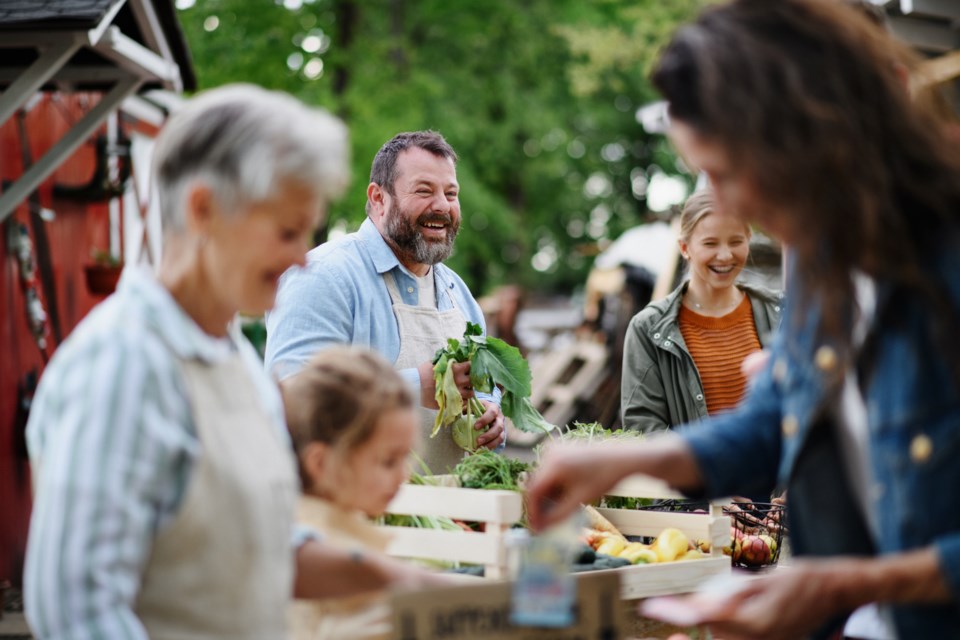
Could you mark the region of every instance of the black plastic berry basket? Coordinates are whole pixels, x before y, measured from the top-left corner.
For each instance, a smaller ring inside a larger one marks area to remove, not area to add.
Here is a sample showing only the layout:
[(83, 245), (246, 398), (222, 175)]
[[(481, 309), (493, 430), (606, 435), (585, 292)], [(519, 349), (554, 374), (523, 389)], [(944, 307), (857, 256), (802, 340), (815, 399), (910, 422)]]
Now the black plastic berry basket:
[(775, 565), (779, 559), (785, 534), (787, 530), (786, 513), (783, 505), (770, 503), (748, 502), (746, 503), (734, 503), (724, 508), (724, 512), (731, 520), (731, 556), (734, 566), (754, 570)]

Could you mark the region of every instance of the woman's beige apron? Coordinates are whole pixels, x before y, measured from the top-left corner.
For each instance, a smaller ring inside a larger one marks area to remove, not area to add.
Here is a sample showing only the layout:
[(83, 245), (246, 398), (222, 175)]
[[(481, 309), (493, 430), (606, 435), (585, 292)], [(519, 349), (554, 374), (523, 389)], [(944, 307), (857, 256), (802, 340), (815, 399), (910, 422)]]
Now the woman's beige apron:
[[(297, 600), (290, 606), (290, 622), (293, 640), (384, 640), (391, 637), (391, 612), (386, 592), (374, 592), (348, 597), (311, 601)], [(384, 528), (373, 526), (362, 513), (349, 511), (327, 501), (311, 496), (302, 496), (297, 507), (297, 522), (307, 526), (318, 532), (325, 544), (346, 550), (360, 549), (384, 553), (391, 538)]]
[[(405, 305), (396, 285), (396, 280), (392, 272), (387, 272), (384, 277), (398, 324), (400, 340), (400, 350), (394, 365), (396, 369), (415, 368), (424, 362), (432, 360), (437, 350), (445, 346), (448, 338), (462, 338), (466, 328), (466, 319), (458, 308), (452, 294), (448, 288), (441, 288), (435, 285), (435, 292), (438, 299), (444, 292), (450, 297), (452, 308), (442, 312), (435, 308)], [(463, 457), (464, 451), (454, 443), (449, 429), (443, 429), (434, 438), (430, 438), (437, 411), (421, 407), (422, 432), (420, 455), (433, 474), (447, 474)]]
[(294, 562), (291, 535), (298, 486), (292, 453), (258, 401), (261, 397), (238, 353), (225, 362), (211, 364), (197, 361), (181, 361), (201, 448), (179, 511), (170, 524), (157, 534), (143, 577), (135, 609), (152, 640), (165, 639), (281, 640), (287, 636), (286, 612), (292, 593)]

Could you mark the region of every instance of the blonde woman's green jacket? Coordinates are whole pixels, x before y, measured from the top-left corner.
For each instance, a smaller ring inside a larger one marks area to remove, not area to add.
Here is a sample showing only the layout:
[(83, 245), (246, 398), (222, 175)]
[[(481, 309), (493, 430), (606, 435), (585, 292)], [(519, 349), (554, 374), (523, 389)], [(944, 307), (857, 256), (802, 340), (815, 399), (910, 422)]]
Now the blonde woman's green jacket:
[[(707, 416), (707, 406), (698, 370), (686, 346), (679, 328), (679, 315), (682, 299), (687, 287), (686, 281), (664, 299), (652, 302), (631, 319), (625, 336), (621, 388), (621, 414), (623, 428), (646, 432), (669, 429)], [(766, 347), (779, 324), (784, 294), (761, 287), (739, 284), (739, 288), (749, 297), (758, 336), (762, 345)]]

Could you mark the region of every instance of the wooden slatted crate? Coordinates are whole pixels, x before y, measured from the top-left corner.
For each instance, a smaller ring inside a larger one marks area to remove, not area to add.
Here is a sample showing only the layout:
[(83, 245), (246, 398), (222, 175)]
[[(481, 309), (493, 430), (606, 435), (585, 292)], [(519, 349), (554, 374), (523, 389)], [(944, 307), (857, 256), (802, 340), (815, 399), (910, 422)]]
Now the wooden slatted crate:
[[(671, 527), (679, 529), (692, 540), (708, 540), (711, 545), (710, 556), (701, 559), (660, 564), (640, 565), (612, 570), (624, 572), (621, 578), (621, 590), (624, 600), (695, 591), (698, 585), (710, 577), (731, 571), (731, 559), (722, 554), (722, 547), (730, 545), (730, 519), (722, 514), (722, 507), (728, 500), (710, 502), (708, 513), (666, 512), (602, 508), (597, 510), (626, 536), (657, 536), (664, 528)], [(671, 499), (684, 498), (661, 481), (645, 476), (631, 476), (608, 493), (614, 496)]]
[(404, 485), (386, 510), (390, 514), (441, 517), (484, 523), (484, 532), (452, 531), (387, 526), (392, 538), (387, 550), (389, 554), (400, 557), (480, 564), (484, 566), (486, 577), (501, 579), (506, 577), (507, 560), (503, 534), (523, 517), (522, 495), (513, 491), (458, 488), (452, 476), (435, 476), (438, 486)]
[[(485, 532), (447, 531), (401, 527), (387, 527), (393, 537), (387, 553), (399, 557), (461, 562), (484, 565), (486, 577), (500, 579), (507, 577), (507, 555), (504, 533), (522, 518), (522, 496), (516, 492), (459, 488), (453, 476), (434, 476), (434, 485), (405, 485), (388, 508), (388, 513), (451, 518), (485, 524)], [(625, 535), (655, 536), (666, 527), (676, 527), (692, 539), (711, 541), (711, 554), (706, 558), (689, 561), (626, 567), (610, 570), (621, 574), (621, 595), (625, 600), (692, 591), (708, 577), (731, 571), (730, 558), (722, 554), (721, 548), (730, 543), (730, 519), (722, 514), (722, 506), (726, 501), (713, 502), (708, 513), (689, 513), (610, 509), (598, 510)], [(661, 482), (648, 477), (633, 476), (614, 488), (609, 495), (665, 499), (683, 497)]]

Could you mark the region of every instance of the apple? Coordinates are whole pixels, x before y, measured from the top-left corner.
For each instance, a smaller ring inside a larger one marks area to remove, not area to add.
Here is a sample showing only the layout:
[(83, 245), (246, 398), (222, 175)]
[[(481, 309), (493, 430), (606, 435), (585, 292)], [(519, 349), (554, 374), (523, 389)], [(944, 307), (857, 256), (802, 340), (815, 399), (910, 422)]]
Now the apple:
[(700, 559), (704, 557), (704, 553), (697, 548), (688, 550), (688, 551), (677, 559), (677, 561), (684, 561)]
[(777, 544), (773, 537), (763, 534), (759, 536), (768, 546), (770, 550), (771, 562), (777, 555)]
[(752, 566), (760, 566), (768, 564), (772, 561), (772, 554), (771, 547), (766, 540), (770, 540), (769, 536), (749, 535), (743, 538), (742, 543), (741, 560), (746, 564)]

